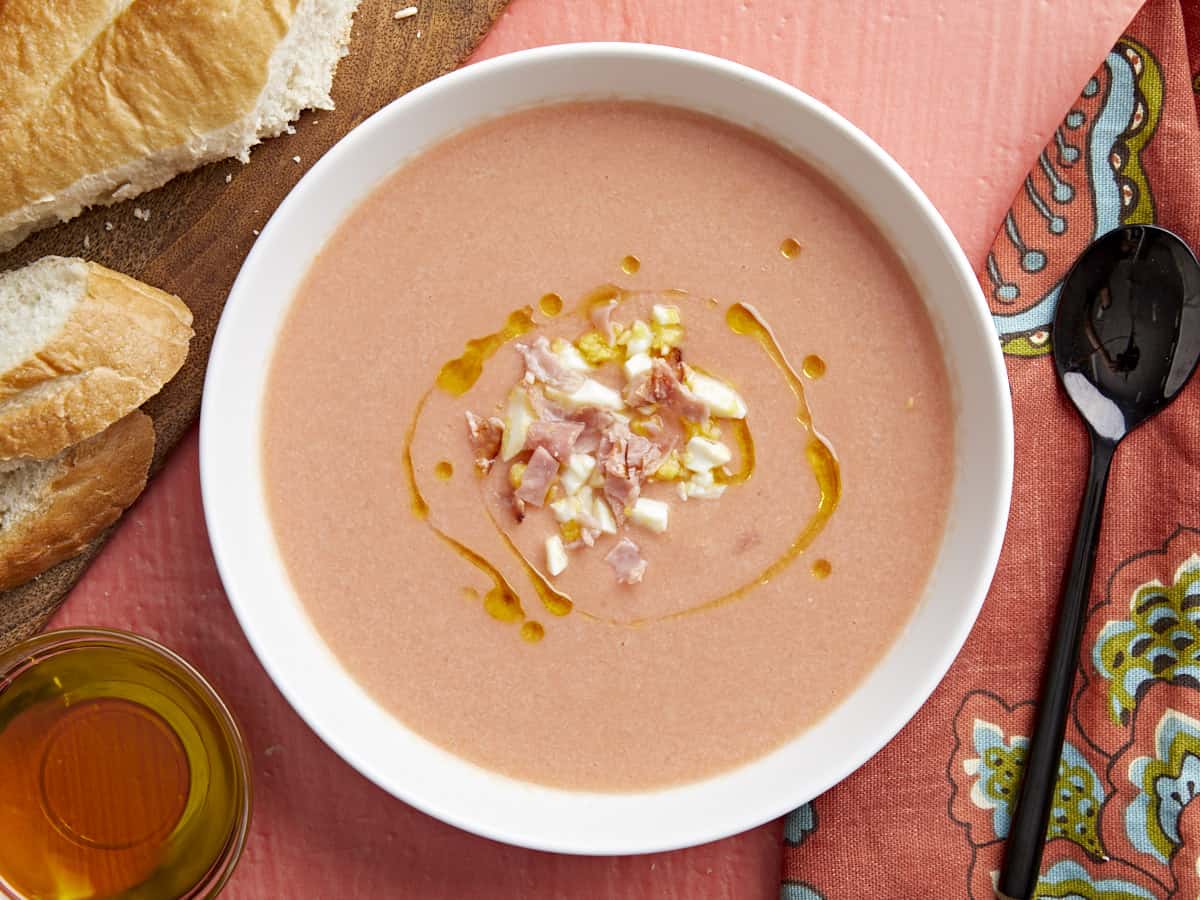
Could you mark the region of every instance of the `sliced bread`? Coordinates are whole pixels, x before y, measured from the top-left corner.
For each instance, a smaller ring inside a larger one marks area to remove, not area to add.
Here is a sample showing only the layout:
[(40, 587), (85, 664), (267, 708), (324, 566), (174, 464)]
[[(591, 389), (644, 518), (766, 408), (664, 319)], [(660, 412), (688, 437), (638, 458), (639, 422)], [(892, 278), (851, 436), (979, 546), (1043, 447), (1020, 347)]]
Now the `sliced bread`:
[(0, 463), (0, 592), (25, 582), (54, 565), (77, 554), (119, 517), (144, 489), (155, 443), (151, 418), (137, 410), (96, 435), (49, 460), (17, 460)]
[(278, 135), (306, 108), (333, 108), (329, 91), (338, 61), (347, 52), (352, 16), (360, 0), (192, 0), (181, 2), (3, 0), (0, 4), (0, 178), (0, 252), (11, 247), (33, 231), (76, 216), (86, 206), (127, 200), (201, 164), (229, 157), (247, 160), (249, 149), (265, 137)]
[(101, 266), (80, 259), (47, 256), (19, 270), (0, 274), (0, 460), (27, 457), (50, 459), (71, 445), (99, 433), (155, 395), (183, 364), (192, 335), (190, 311), (178, 298)]

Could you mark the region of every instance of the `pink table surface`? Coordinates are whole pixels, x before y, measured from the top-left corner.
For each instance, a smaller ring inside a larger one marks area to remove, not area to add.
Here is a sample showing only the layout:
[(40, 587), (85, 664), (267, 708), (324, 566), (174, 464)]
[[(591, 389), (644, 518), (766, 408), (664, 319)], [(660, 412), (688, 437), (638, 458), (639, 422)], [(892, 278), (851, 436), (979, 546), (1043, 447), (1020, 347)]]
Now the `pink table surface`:
[[(190, 659), (211, 677), (244, 724), (255, 767), (257, 811), (247, 849), (226, 895), (235, 898), (344, 897), (471, 898), (750, 898), (778, 896), (780, 850), (778, 822), (702, 848), (644, 857), (576, 858), (525, 851), (483, 840), (430, 819), (372, 786), (324, 746), (289, 708), (255, 660), (227, 604), (207, 543), (200, 500), (194, 430), (134, 509), (53, 622), (53, 627), (88, 623), (119, 627), (158, 638)], [(945, 216), (973, 262), (981, 258), (1021, 178), (1074, 97), (1138, 7), (1138, 0), (832, 0), (821, 3), (787, 0), (516, 0), (475, 56), (480, 59), (531, 46), (577, 40), (649, 41), (711, 52), (746, 63), (794, 83), (854, 120), (907, 167)]]

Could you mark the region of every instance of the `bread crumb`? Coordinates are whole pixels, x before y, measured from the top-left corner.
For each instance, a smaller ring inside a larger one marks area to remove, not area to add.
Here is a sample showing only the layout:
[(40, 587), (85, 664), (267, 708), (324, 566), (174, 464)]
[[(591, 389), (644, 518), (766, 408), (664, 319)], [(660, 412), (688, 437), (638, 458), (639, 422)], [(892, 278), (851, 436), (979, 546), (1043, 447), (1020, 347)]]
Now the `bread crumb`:
[(151, 217), (151, 210), (135, 207), (133, 211), (133, 214), (135, 218), (145, 222), (149, 221)]
[(253, 234), (257, 237), (260, 233), (261, 232), (257, 229), (253, 229)]
[(90, 249), (91, 243), (90, 239), (90, 235), (85, 235), (83, 241), (83, 246), (85, 250)]
[(224, 179), (226, 184), (232, 183), (231, 182), (233, 177), (232, 174), (226, 174)]
[(416, 38), (419, 39), (422, 37), (422, 30), (418, 29), (416, 33)]
[(285, 128), (285, 133), (289, 135), (295, 135), (296, 131), (295, 127), (289, 123)]
[(414, 5), (411, 5), (398, 10), (394, 14), (394, 18), (397, 20), (402, 20), (414, 16), (418, 14), (418, 7)]
[(113, 223), (110, 221), (106, 221), (104, 224), (105, 231), (111, 232), (113, 229)]
[(301, 157), (298, 155), (292, 157), (293, 162), (299, 164), (301, 161)]

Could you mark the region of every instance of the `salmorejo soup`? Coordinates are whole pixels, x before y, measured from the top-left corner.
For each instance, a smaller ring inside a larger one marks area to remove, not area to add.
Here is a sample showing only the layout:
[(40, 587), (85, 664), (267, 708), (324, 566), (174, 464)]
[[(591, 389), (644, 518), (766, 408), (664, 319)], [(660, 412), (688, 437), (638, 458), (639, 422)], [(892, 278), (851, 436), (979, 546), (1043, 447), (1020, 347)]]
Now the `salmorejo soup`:
[(936, 555), (952, 485), (953, 423), (945, 366), (926, 311), (902, 265), (863, 215), (818, 173), (772, 144), (717, 120), (663, 106), (615, 101), (553, 105), (505, 116), (439, 143), (392, 174), (341, 224), (302, 282), (275, 351), (264, 413), (266, 483), (272, 522), (289, 577), (314, 624), (345, 667), (377, 700), (418, 733), (477, 764), (522, 779), (565, 787), (621, 792), (699, 779), (763, 755), (816, 721), (848, 694), (894, 641), (917, 604)]

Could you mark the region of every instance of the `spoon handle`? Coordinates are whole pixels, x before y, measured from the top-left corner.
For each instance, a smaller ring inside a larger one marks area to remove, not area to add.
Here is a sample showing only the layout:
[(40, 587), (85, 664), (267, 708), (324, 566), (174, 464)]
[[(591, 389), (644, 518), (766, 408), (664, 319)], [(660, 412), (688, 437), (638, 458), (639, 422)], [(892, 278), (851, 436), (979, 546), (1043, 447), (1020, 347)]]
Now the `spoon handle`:
[(1089, 475), (1079, 516), (1071, 560), (1062, 596), (1059, 619), (1045, 673), (1035, 732), (1027, 753), (1018, 800), (1007, 841), (1004, 867), (1000, 880), (999, 893), (1014, 900), (1029, 900), (1036, 889), (1048, 824), (1055, 797), (1055, 788), (1091, 583), (1107, 482), (1116, 443), (1092, 433)]

